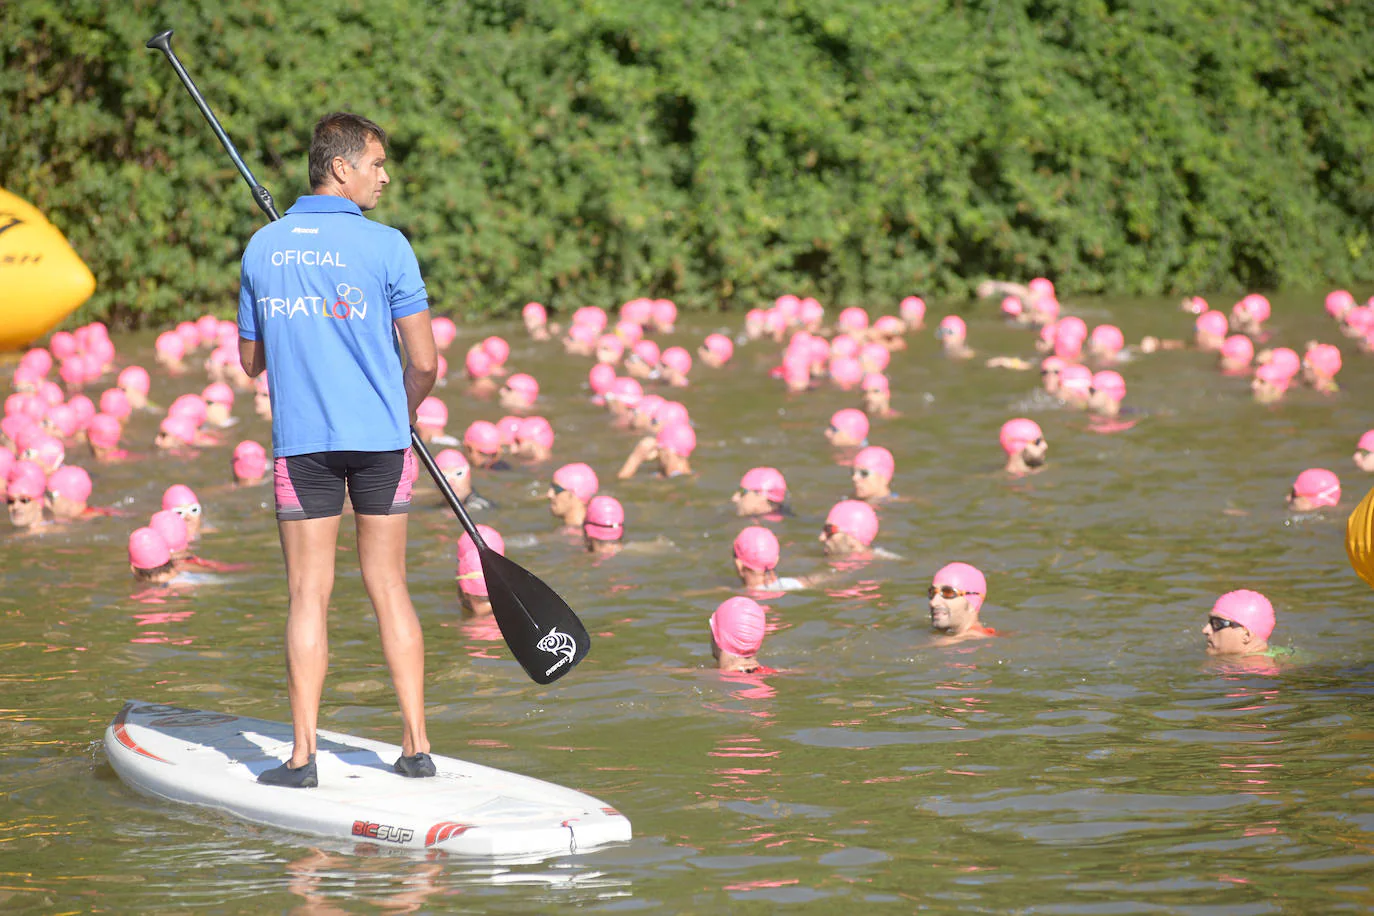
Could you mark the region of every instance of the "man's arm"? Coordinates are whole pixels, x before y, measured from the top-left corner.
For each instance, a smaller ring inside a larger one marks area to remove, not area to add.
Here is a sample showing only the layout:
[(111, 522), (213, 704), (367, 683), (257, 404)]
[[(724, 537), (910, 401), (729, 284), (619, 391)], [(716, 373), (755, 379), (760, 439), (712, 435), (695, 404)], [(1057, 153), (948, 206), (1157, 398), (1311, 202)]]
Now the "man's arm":
[(433, 335), (430, 312), (426, 309), (394, 321), (406, 359), (404, 374), (404, 386), (407, 394), (409, 415), (413, 423), (419, 405), (430, 393), (437, 379), (437, 349)]
[(255, 378), (265, 370), (265, 353), (261, 340), (251, 340), (240, 336), (239, 341), (239, 347), (241, 366), (250, 378)]

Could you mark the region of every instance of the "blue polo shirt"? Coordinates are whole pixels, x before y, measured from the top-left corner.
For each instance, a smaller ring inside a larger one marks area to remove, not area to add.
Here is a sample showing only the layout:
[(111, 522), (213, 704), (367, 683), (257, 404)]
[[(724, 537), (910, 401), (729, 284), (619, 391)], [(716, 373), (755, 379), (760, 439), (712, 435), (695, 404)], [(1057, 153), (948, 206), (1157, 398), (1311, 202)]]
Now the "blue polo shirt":
[(415, 255), (400, 231), (367, 219), (353, 201), (332, 195), (301, 196), (282, 218), (255, 232), (242, 257), (238, 325), (240, 337), (264, 342), (271, 402), (274, 456), (283, 457), (321, 451), (385, 451), (403, 449), (410, 443), (409, 416), (400, 357), (393, 330), (393, 321), (428, 309), (427, 295)]

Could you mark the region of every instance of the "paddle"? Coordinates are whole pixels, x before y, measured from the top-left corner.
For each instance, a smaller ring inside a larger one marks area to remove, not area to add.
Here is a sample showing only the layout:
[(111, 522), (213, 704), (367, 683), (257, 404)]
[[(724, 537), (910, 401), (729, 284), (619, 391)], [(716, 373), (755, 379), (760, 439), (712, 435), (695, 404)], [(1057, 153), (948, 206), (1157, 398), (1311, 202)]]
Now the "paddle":
[[(590, 650), (590, 637), (576, 614), (554, 590), (518, 564), (490, 549), (413, 427), (411, 435), (412, 446), (477, 548), (494, 616), (512, 653), (531, 679), (540, 684), (551, 683), (569, 672)], [(172, 30), (165, 30), (149, 40), (145, 47), (162, 51), (252, 191), (255, 201), (273, 222), (281, 218), (267, 189), (257, 182), (171, 47)]]

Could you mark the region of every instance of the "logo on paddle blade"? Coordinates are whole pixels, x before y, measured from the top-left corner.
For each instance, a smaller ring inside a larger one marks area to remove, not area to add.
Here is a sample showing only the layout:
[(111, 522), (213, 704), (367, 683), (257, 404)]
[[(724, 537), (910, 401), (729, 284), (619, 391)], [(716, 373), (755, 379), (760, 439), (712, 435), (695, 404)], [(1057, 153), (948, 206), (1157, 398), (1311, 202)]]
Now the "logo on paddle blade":
[(546, 678), (560, 668), (571, 663), (576, 652), (576, 644), (572, 637), (559, 631), (554, 626), (537, 644), (537, 648), (548, 653), (563, 656), (545, 671)]

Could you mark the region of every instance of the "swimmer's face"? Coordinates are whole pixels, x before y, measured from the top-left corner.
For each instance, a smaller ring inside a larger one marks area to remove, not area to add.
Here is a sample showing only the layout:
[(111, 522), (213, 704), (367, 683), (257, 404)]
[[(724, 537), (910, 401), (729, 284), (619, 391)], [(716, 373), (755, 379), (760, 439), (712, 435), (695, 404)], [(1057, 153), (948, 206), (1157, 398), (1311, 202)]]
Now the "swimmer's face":
[(184, 446), (186, 443), (178, 437), (163, 431), (159, 431), (155, 439), (155, 446), (160, 450), (168, 450)]
[(227, 405), (221, 402), (211, 402), (207, 404), (206, 413), (206, 422), (214, 425), (221, 426), (228, 422), (231, 416), (231, 408)]
[(465, 499), (472, 494), (472, 483), (469, 468), (461, 467), (445, 472), (445, 477), (456, 495), (460, 500)]
[(865, 412), (885, 411), (889, 406), (890, 402), (890, 396), (888, 392), (876, 390), (865, 390), (863, 394), (862, 406)]
[(577, 500), (574, 493), (557, 484), (551, 484), (546, 494), (549, 501), (551, 515), (560, 518), (564, 518), (574, 509)]
[(887, 495), (889, 490), (890, 479), (881, 475), (876, 471), (870, 468), (854, 468), (851, 473), (854, 498), (861, 500), (880, 498)]
[(1060, 369), (1053, 367), (1050, 367), (1041, 369), (1042, 383), (1046, 391), (1053, 393), (1057, 393), (1059, 389)]
[(1120, 401), (1104, 390), (1096, 388), (1089, 388), (1088, 406), (1091, 410), (1104, 413), (1112, 413), (1119, 409)]
[(855, 439), (845, 431), (839, 429), (832, 424), (825, 430), (825, 435), (830, 444), (837, 447), (851, 447), (861, 445), (860, 441)]
[(202, 516), (201, 506), (197, 503), (173, 507), (177, 514), (181, 516), (186, 523), (188, 540), (196, 540), (201, 532)]
[(7, 497), (8, 515), (13, 526), (20, 528), (29, 528), (42, 520), (43, 504), (41, 499), (25, 496), (17, 496), (9, 493)]
[(732, 495), (731, 500), (735, 504), (738, 516), (745, 517), (764, 515), (774, 511), (772, 503), (760, 492), (743, 488), (741, 488)]
[[(977, 615), (970, 605), (969, 598), (963, 594), (954, 594), (962, 591), (947, 583), (933, 583), (936, 590), (934, 596), (929, 598), (929, 611), (932, 628), (939, 631), (959, 633), (976, 621)], [(946, 593), (953, 594), (953, 597), (945, 597)]]
[(267, 394), (260, 393), (255, 395), (255, 412), (263, 418), (270, 419), (271, 415), (271, 407), (270, 396)]
[(1058, 392), (1059, 395), (1068, 406), (1083, 408), (1088, 406), (1090, 396), (1087, 388), (1079, 387), (1067, 387), (1061, 385)]
[(1366, 472), (1374, 472), (1374, 451), (1367, 449), (1358, 449), (1355, 453), (1353, 457), (1354, 462), (1359, 469)]
[(525, 394), (503, 385), (499, 390), (498, 395), (498, 401), (500, 405), (505, 408), (514, 408), (518, 409), (530, 406), (529, 401)]
[(1248, 650), (1252, 638), (1248, 629), (1226, 618), (1214, 615), (1209, 617), (1202, 631), (1206, 640), (1206, 653), (1211, 656), (1244, 654)]
[(65, 520), (71, 520), (77, 518), (83, 514), (86, 508), (85, 504), (77, 502), (50, 491), (46, 495), (46, 503), (54, 518)]
[(1251, 386), (1255, 401), (1262, 404), (1274, 403), (1283, 397), (1284, 390), (1278, 386), (1257, 376), (1252, 381)]
[(832, 558), (844, 557), (863, 552), (867, 549), (859, 540), (849, 533), (836, 529), (832, 524), (827, 524), (823, 529), (819, 537), (822, 544), (825, 555)]
[(486, 468), (495, 464), (499, 460), (500, 455), (499, 451), (490, 453), (478, 451), (475, 447), (467, 443), (463, 443), (463, 450), (468, 460), (471, 467), (482, 468)]
[(1290, 489), (1285, 499), (1287, 505), (1292, 511), (1301, 513), (1314, 511), (1319, 508), (1315, 500), (1310, 497), (1303, 495), (1298, 495), (1294, 490)]

